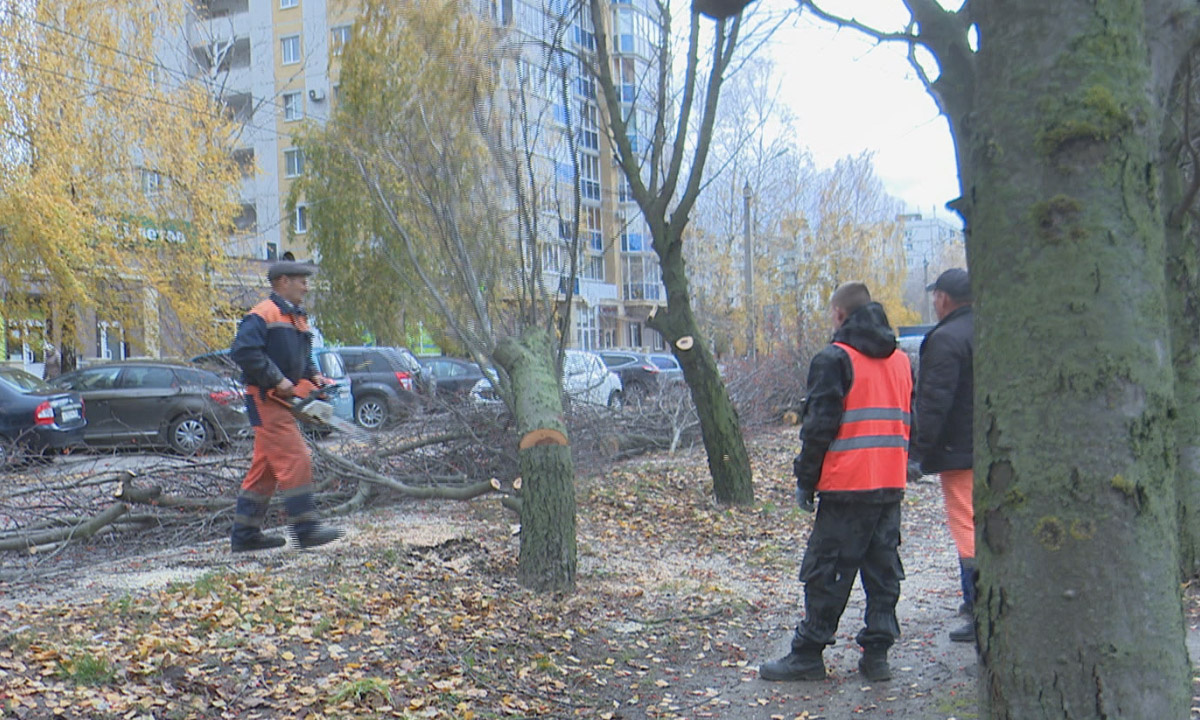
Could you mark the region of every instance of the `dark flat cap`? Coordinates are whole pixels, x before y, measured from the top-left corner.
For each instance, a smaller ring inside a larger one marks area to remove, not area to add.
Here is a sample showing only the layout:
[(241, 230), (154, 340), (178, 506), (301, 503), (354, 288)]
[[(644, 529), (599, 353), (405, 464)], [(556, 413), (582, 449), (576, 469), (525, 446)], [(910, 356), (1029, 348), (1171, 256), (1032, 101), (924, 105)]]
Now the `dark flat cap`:
[(971, 288), (969, 276), (966, 270), (958, 268), (953, 268), (943, 272), (934, 282), (926, 287), (927, 291), (940, 290), (954, 300), (971, 300)]
[(283, 276), (307, 276), (311, 275), (315, 272), (315, 268), (309, 264), (291, 261), (279, 261), (270, 266), (267, 276), (269, 282)]

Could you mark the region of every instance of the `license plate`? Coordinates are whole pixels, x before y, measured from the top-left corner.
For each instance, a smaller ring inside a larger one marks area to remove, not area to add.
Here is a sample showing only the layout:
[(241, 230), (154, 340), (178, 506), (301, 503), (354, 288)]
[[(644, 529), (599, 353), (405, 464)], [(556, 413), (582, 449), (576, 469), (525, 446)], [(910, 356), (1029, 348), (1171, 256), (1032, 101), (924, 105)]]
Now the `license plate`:
[(79, 419), (80, 415), (78, 410), (71, 409), (61, 410), (61, 422), (70, 422)]

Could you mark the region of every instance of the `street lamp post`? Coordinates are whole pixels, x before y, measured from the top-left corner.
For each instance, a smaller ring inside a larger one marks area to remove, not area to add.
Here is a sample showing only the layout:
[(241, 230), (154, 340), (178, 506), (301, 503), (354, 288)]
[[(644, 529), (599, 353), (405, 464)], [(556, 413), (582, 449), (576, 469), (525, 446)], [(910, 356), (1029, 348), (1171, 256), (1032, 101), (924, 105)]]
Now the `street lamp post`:
[(744, 280), (745, 304), (747, 315), (747, 356), (753, 359), (756, 355), (756, 322), (754, 302), (753, 277), (753, 255), (751, 235), (750, 210), (752, 189), (747, 179), (743, 187), (744, 213)]

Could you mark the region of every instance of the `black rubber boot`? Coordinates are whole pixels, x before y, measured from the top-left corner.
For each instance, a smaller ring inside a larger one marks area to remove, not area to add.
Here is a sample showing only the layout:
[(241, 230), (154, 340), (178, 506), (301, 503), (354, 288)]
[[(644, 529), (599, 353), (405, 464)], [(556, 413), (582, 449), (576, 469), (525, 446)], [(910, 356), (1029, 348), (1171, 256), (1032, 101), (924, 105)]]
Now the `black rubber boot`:
[(237, 498), (234, 523), (231, 533), (231, 551), (235, 553), (255, 551), (281, 547), (286, 544), (286, 539), (276, 535), (266, 535), (262, 532), (261, 527), (267, 513), (269, 501), (247, 491), (243, 491)]
[(760, 666), (759, 673), (762, 679), (770, 681), (813, 681), (826, 679), (826, 672), (822, 655), (824, 646), (810, 643), (796, 636), (793, 640), (791, 651), (782, 658), (765, 663)]
[(858, 663), (859, 672), (868, 680), (872, 682), (881, 682), (891, 680), (892, 676), (888, 662), (886, 649), (880, 649), (864, 648), (864, 652)]
[(289, 516), (291, 534), (300, 548), (310, 548), (320, 546), (341, 538), (344, 533), (339, 529), (323, 527), (316, 519), (315, 506), (311, 492), (305, 491), (292, 494), (284, 498), (285, 508)]
[(975, 626), (972, 620), (959, 627), (954, 629), (949, 632), (949, 639), (954, 642), (974, 642), (976, 638)]

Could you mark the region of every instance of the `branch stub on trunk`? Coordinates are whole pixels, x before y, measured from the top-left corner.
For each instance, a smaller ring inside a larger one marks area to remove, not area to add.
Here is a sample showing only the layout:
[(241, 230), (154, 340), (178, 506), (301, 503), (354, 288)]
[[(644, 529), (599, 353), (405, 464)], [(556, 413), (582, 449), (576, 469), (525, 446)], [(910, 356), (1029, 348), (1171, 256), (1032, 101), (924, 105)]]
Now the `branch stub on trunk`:
[(692, 336), (684, 336), (676, 340), (675, 344), (678, 349), (682, 351), (688, 351), (693, 347), (694, 341)]

